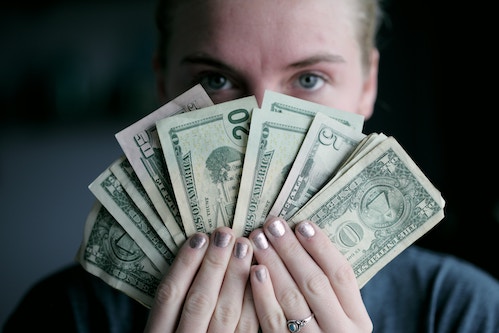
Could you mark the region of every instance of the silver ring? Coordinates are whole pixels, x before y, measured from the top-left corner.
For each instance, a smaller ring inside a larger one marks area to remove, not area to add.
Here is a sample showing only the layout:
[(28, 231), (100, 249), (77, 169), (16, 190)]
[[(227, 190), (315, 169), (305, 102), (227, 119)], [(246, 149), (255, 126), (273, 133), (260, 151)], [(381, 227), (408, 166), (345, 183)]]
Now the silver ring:
[(311, 321), (314, 316), (313, 312), (311, 315), (304, 319), (300, 320), (288, 320), (287, 323), (287, 327), (290, 333), (296, 333), (298, 332), (310, 321)]

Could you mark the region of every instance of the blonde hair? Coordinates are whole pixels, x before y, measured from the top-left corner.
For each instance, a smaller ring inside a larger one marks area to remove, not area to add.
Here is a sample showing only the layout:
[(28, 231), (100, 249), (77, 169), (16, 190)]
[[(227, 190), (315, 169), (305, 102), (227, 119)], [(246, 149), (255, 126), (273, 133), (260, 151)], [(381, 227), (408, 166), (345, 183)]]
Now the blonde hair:
[(361, 51), (362, 61), (364, 68), (369, 68), (370, 58), (372, 49), (377, 47), (377, 36), (381, 25), (382, 17), (382, 12), (380, 2), (379, 0), (357, 0), (356, 2), (358, 6), (356, 9), (358, 14), (356, 18), (356, 33), (357, 33), (356, 37)]

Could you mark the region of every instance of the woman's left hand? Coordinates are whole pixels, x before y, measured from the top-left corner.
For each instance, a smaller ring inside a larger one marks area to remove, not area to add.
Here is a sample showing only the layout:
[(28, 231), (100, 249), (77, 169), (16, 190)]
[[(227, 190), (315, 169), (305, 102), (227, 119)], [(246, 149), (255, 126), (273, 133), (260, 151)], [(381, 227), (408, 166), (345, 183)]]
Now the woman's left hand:
[(308, 333), (315, 332), (372, 332), (373, 328), (371, 320), (364, 305), (354, 273), (348, 261), (337, 249), (321, 229), (311, 222), (304, 221), (296, 225), (295, 233), (283, 219), (272, 217), (267, 220), (262, 229), (254, 230), (249, 237), (253, 244), (255, 258), (258, 264), (252, 267), (250, 278), (254, 301), (262, 332), (296, 332), (302, 330)]

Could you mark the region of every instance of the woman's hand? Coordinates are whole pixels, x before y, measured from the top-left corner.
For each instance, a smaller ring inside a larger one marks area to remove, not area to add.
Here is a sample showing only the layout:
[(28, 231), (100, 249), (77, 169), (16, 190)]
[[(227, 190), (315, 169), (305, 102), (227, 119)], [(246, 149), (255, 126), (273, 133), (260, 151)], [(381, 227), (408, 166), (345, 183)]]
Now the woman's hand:
[[(297, 225), (294, 233), (284, 220), (274, 217), (268, 219), (262, 229), (258, 229), (249, 234), (254, 247), (254, 255), (259, 265), (252, 266), (250, 280), (258, 317), (263, 332), (297, 332), (301, 329), (305, 333), (318, 332), (338, 333), (343, 332), (372, 332), (372, 323), (363, 303), (355, 276), (349, 263), (328, 238), (315, 224), (305, 221)], [(287, 320), (304, 320), (308, 321), (303, 325), (298, 321), (287, 324)]]
[(248, 280), (253, 250), (248, 238), (235, 238), (232, 229), (225, 227), (220, 227), (209, 236), (199, 233), (191, 236), (181, 248), (168, 272), (158, 287), (154, 303), (151, 310), (146, 327), (145, 332), (258, 332), (258, 322)]

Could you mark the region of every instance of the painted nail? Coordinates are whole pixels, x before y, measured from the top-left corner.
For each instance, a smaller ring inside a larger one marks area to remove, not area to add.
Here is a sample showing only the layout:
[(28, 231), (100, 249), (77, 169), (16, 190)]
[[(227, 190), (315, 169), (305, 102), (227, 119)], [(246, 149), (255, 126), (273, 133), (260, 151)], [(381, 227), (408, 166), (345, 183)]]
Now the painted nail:
[(206, 238), (199, 234), (196, 234), (191, 238), (189, 242), (189, 246), (194, 249), (198, 249), (202, 247), (206, 242)]
[(298, 228), (298, 232), (302, 235), (307, 238), (310, 238), (314, 236), (315, 235), (315, 231), (311, 224), (307, 222), (303, 222), (305, 223), (301, 223)]
[(279, 219), (277, 219), (275, 220), (269, 224), (268, 229), (271, 234), (275, 237), (281, 237), (283, 236), (285, 232), (285, 228), (282, 221)]
[(234, 256), (240, 259), (243, 259), (246, 255), (248, 250), (248, 246), (246, 243), (238, 242), (237, 242), (235, 247), (234, 250)]
[(255, 273), (257, 278), (260, 282), (263, 282), (267, 277), (267, 272), (265, 268), (263, 267), (258, 269), (257, 269)]
[(257, 248), (263, 250), (268, 248), (269, 246), (268, 242), (263, 232), (258, 232), (253, 238), (253, 240)]
[(223, 248), (227, 247), (230, 242), (232, 236), (228, 233), (218, 231), (215, 233), (214, 242), (217, 247), (221, 247)]

